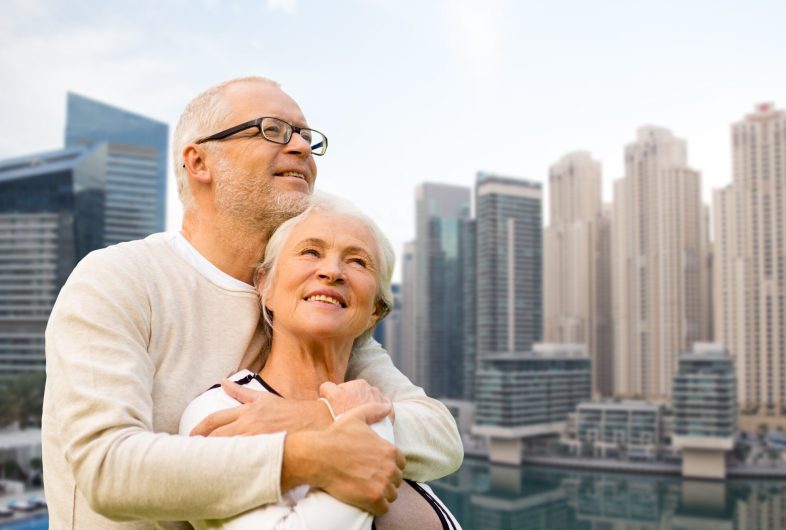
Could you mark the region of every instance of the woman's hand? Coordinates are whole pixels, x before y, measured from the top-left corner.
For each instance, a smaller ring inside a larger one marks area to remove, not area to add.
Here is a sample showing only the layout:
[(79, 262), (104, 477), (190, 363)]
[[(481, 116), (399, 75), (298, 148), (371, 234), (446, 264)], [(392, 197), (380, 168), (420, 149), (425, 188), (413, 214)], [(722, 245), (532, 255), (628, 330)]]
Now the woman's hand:
[[(321, 385), (319, 389), (320, 396), (326, 398), (330, 403), (336, 415), (340, 415), (358, 406), (369, 403), (375, 403), (390, 404), (390, 400), (381, 393), (376, 387), (372, 386), (362, 379), (358, 379), (349, 381), (337, 385), (331, 382), (326, 382)], [(392, 423), (395, 417), (394, 408), (391, 407), (390, 419)]]
[(330, 426), (332, 420), (324, 404), (314, 400), (303, 401), (287, 400), (265, 391), (259, 391), (242, 386), (225, 379), (221, 383), (224, 390), (229, 396), (240, 402), (240, 406), (218, 411), (206, 417), (191, 431), (190, 435), (215, 436), (255, 435), (285, 431), (289, 433), (306, 430), (320, 430)]

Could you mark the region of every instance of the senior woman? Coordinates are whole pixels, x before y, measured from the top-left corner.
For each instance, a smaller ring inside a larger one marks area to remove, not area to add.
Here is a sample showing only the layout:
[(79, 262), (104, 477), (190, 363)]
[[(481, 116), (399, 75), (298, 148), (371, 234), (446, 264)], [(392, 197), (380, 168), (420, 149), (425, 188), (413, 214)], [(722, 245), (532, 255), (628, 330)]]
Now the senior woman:
[[(323, 383), (343, 384), (353, 348), (369, 339), (373, 328), (392, 308), (391, 280), (394, 255), (388, 240), (371, 220), (344, 201), (324, 194), (314, 195), (305, 212), (281, 225), (269, 240), (264, 261), (257, 270), (257, 283), (268, 342), (263, 349), (264, 365), (258, 375), (245, 370), (230, 377), (236, 384), (275, 394), (285, 399), (318, 399)], [(406, 481), (390, 496), (395, 499), (389, 512), (375, 521), (371, 514), (337, 500), (321, 490), (307, 486), (296, 487), (284, 493), (279, 503), (258, 508), (225, 521), (191, 521), (195, 528), (254, 529), (318, 529), (364, 530), (378, 528), (456, 529), (459, 524), (427, 486)], [(193, 400), (181, 418), (180, 432), (187, 435), (207, 415), (222, 409), (239, 405), (219, 384)], [(394, 443), (391, 419), (386, 419), (371, 426), (383, 438)], [(360, 406), (339, 416), (335, 421), (347, 421), (364, 406)], [(324, 400), (332, 415), (330, 403)]]

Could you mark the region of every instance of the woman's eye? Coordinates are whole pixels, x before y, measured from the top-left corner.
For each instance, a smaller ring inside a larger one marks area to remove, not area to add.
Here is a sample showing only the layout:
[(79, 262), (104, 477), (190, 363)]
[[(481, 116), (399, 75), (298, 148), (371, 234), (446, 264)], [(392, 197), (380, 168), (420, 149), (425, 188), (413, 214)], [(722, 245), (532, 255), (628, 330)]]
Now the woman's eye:
[(366, 268), (367, 265), (365, 260), (361, 258), (350, 258), (350, 263), (353, 263), (358, 265), (364, 268)]
[(308, 255), (318, 257), (320, 255), (318, 250), (311, 248), (306, 248), (301, 251), (301, 255)]

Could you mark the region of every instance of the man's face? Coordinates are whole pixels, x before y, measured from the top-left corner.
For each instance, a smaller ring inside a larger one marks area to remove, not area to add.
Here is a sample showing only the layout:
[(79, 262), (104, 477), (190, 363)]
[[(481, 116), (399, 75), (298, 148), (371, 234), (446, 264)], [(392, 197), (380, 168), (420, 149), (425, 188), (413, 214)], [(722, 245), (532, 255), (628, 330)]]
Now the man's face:
[[(248, 223), (251, 227), (266, 228), (302, 211), (307, 196), (313, 189), (316, 173), (316, 165), (308, 142), (295, 132), (287, 145), (277, 144), (266, 140), (260, 136), (257, 129), (250, 128), (217, 143), (213, 149), (213, 171), (215, 182), (215, 202), (220, 214), (227, 215), (242, 223)], [(221, 130), (263, 116), (276, 117), (293, 125), (304, 127), (308, 125), (298, 105), (288, 96), (273, 85), (249, 82), (231, 85), (225, 88), (224, 97), (231, 110), (228, 118), (216, 130)]]

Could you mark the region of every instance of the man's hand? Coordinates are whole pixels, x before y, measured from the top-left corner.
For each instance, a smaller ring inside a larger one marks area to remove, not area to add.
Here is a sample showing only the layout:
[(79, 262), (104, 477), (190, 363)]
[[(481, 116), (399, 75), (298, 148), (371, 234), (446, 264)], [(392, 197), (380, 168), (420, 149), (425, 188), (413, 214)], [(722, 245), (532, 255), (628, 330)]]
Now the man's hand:
[[(326, 398), (330, 403), (336, 415), (340, 415), (358, 406), (369, 403), (390, 404), (390, 400), (381, 393), (379, 389), (370, 385), (364, 379), (358, 379), (345, 382), (338, 385), (331, 382), (326, 382), (321, 385), (319, 390), (320, 396)], [(390, 416), (392, 422), (394, 419), (394, 410), (392, 406)]]
[(319, 432), (299, 432), (286, 435), (282, 476), (282, 492), (301, 484), (308, 484), (321, 488), (340, 500), (358, 507), (375, 515), (380, 515), (388, 511), (390, 505), (397, 497), (397, 490), (402, 480), (402, 473), (405, 463), (404, 455), (392, 444), (386, 441), (373, 432), (368, 425), (379, 421), (389, 414), (392, 407), (389, 403), (369, 403), (354, 408), (344, 414), (326, 430)]
[(267, 392), (253, 390), (236, 384), (228, 380), (222, 380), (222, 387), (227, 394), (243, 404), (237, 407), (216, 412), (206, 417), (191, 431), (190, 435), (217, 436), (254, 435), (285, 431), (291, 433), (302, 430), (323, 429), (332, 422), (330, 415), (323, 403), (316, 401), (304, 401), (286, 400)]

